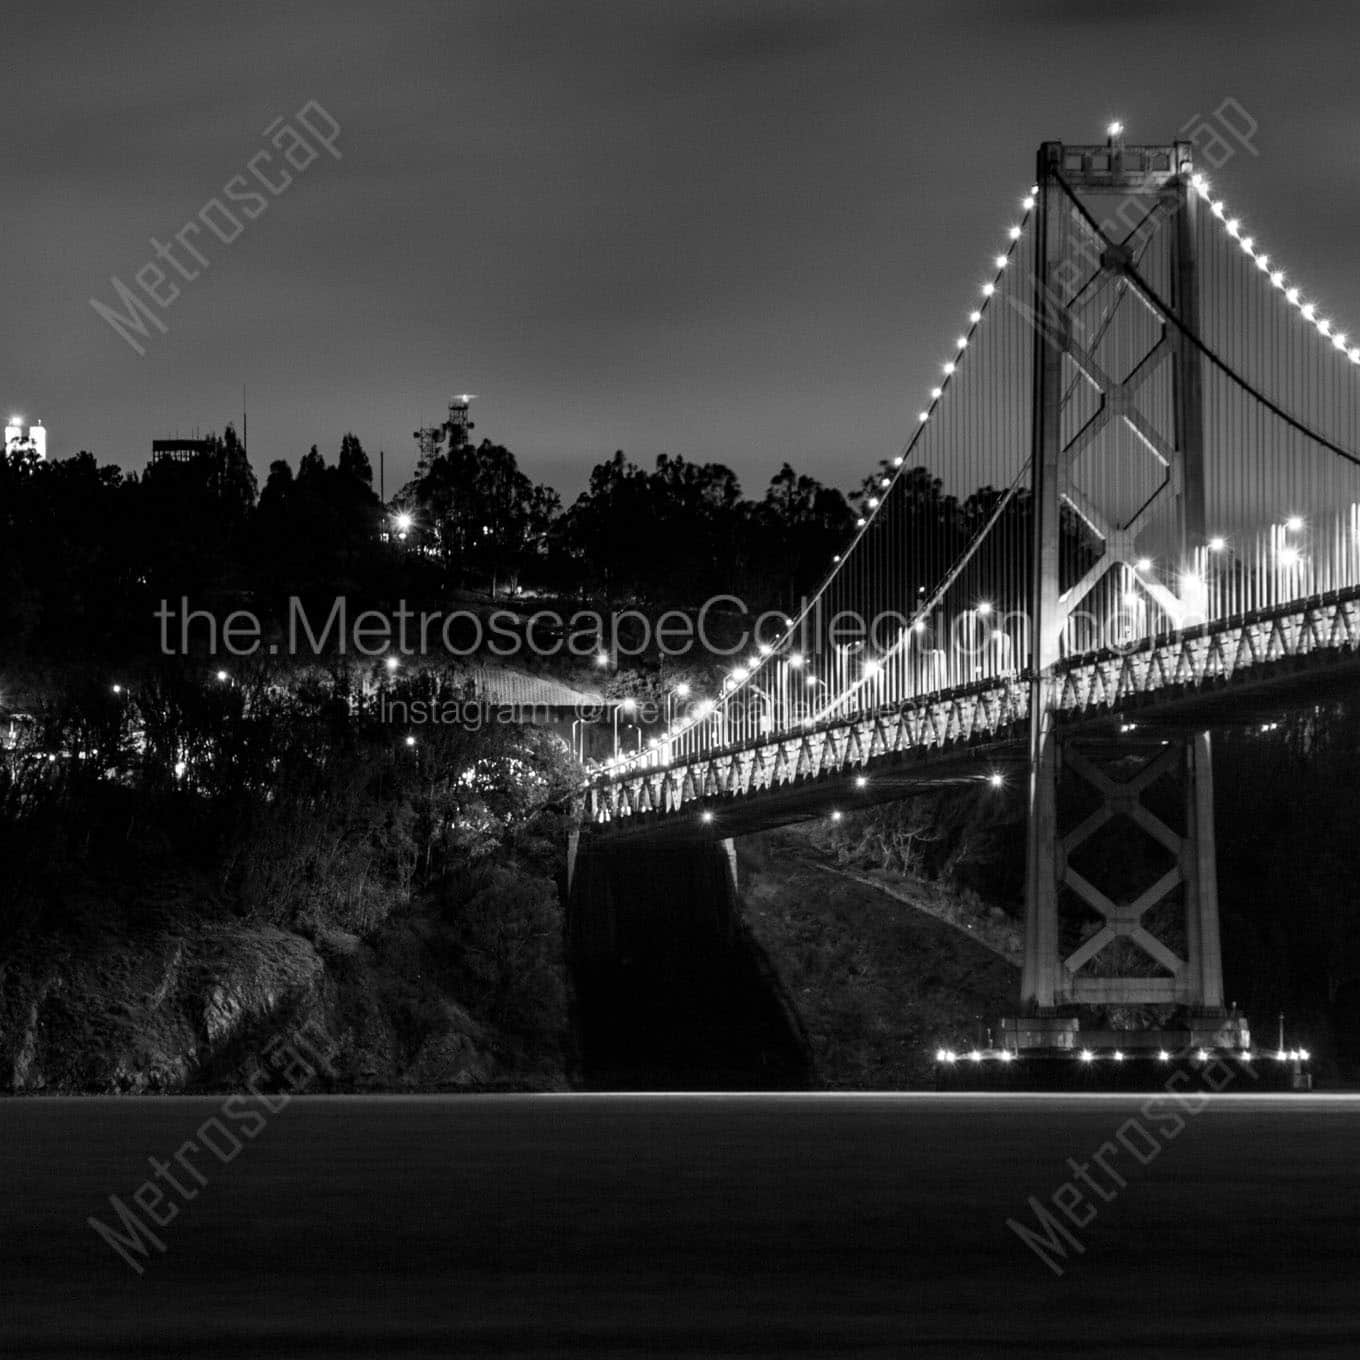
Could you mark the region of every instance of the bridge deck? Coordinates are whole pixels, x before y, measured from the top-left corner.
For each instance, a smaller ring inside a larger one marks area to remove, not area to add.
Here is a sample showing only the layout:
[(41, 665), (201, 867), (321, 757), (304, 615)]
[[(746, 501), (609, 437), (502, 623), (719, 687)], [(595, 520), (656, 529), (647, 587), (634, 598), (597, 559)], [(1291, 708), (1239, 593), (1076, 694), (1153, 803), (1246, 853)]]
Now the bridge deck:
[[(639, 769), (593, 782), (586, 790), (586, 821), (597, 835), (689, 838), (736, 835), (831, 812), (900, 798), (915, 790), (979, 778), (1026, 759), (1032, 685), (1027, 675), (1021, 674), (727, 748), (670, 765)], [(1048, 703), (1064, 726), (1115, 726), (1131, 720), (1183, 727), (1250, 724), (1298, 699), (1318, 701), (1337, 693), (1360, 660), (1360, 588), (1352, 588), (1155, 637), (1135, 651), (1094, 653), (1065, 659), (1047, 683)]]

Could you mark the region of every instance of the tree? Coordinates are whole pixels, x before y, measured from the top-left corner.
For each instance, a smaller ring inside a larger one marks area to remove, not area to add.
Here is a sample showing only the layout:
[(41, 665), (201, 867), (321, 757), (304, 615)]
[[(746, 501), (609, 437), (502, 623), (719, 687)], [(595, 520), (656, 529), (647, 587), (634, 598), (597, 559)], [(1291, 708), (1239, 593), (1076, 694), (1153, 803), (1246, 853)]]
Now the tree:
[(493, 594), (505, 575), (514, 575), (545, 548), (548, 528), (560, 510), (560, 498), (548, 487), (534, 484), (519, 468), (513, 452), (484, 439), (479, 446), (456, 445), (425, 455), (418, 465), (416, 478), (398, 494), (400, 502), (417, 508), (423, 522), (433, 528), (443, 560), (463, 573), (490, 575)]
[(351, 433), (346, 433), (342, 439), (338, 462), (338, 466), (341, 473), (356, 480), (371, 489), (373, 480), (373, 472), (370, 460), (358, 438)]
[(326, 468), (324, 456), (320, 454), (317, 445), (313, 444), (300, 462), (297, 479), (299, 484), (317, 479), (324, 475)]

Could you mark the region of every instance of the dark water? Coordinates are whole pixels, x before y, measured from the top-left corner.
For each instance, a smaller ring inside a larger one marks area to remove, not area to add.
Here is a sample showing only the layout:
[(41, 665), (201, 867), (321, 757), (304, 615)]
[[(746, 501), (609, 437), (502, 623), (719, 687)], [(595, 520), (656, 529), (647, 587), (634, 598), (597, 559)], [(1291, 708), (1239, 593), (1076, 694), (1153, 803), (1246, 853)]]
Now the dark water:
[[(179, 1210), (135, 1272), (86, 1223), (92, 1213), (113, 1224), (110, 1192), (130, 1200), (155, 1158), (168, 1160), (221, 1107), (218, 1099), (15, 1101), (0, 1104), (5, 1176), (0, 1275), (4, 1356), (927, 1356), (1360, 1356), (1360, 1100), (1319, 1097), (1217, 1097), (1173, 1134), (1164, 1096), (1157, 1127), (1137, 1112), (1145, 1097), (790, 1096), (299, 1099), (269, 1117), (228, 1166), (201, 1150), (187, 1155), (207, 1182), (189, 1203), (161, 1184)], [(1070, 1155), (1110, 1194), (1054, 1273), (1005, 1225), (1008, 1215), (1033, 1223), (1026, 1197), (1047, 1200), (1070, 1177)], [(1105, 1163), (1126, 1185), (1102, 1177), (1089, 1159), (1110, 1141)], [(1143, 1167), (1117, 1140), (1120, 1127), (1150, 1161)], [(1141, 1141), (1124, 1122), (1134, 1115), (1149, 1131)]]

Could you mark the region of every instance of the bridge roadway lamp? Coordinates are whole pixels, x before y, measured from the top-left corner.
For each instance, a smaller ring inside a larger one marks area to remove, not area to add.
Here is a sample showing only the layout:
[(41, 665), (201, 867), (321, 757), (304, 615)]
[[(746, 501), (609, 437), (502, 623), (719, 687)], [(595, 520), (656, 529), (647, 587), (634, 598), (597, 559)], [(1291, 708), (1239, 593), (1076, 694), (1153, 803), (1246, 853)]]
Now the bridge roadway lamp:
[(674, 725), (674, 701), (678, 699), (683, 701), (689, 698), (691, 693), (691, 686), (685, 682), (680, 682), (667, 692), (666, 699), (666, 723), (668, 728)]
[(619, 717), (621, 712), (632, 714), (636, 711), (636, 702), (631, 698), (627, 698), (615, 704), (613, 714), (613, 756), (617, 760), (620, 754), (619, 737)]

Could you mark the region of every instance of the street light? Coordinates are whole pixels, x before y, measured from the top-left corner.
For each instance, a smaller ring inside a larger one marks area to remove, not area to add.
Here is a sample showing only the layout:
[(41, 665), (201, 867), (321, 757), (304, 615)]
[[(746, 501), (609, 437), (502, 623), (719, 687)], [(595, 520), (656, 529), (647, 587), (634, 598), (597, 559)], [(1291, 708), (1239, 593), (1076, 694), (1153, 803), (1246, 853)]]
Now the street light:
[(691, 686), (685, 682), (680, 682), (666, 694), (666, 723), (669, 728), (674, 723), (674, 709), (673, 700), (678, 698), (683, 701), (689, 698), (691, 694)]
[(631, 698), (627, 698), (615, 705), (613, 715), (613, 732), (614, 758), (619, 759), (619, 716), (621, 711), (630, 714), (636, 711), (636, 702)]

